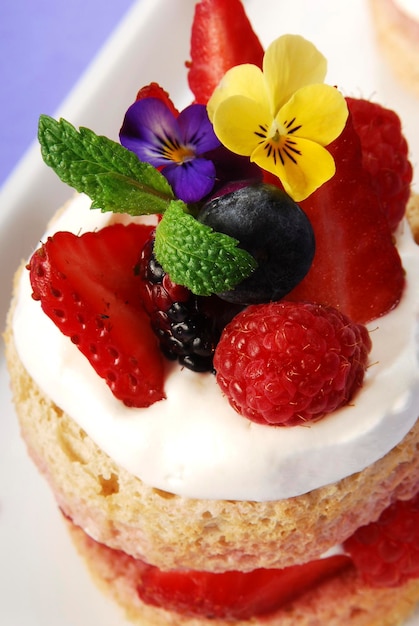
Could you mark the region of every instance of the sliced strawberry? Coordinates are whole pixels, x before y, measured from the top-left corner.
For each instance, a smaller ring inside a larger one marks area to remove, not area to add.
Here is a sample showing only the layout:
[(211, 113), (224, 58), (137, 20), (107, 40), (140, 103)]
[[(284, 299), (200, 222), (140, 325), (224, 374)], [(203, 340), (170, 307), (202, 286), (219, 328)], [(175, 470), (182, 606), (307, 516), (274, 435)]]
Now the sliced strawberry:
[(179, 112), (174, 105), (168, 93), (156, 82), (153, 82), (141, 88), (138, 92), (136, 98), (137, 101), (147, 98), (157, 98), (163, 101), (175, 117), (178, 117)]
[(93, 366), (98, 375), (104, 378), (115, 396), (129, 406), (145, 407), (164, 397), (163, 386), (163, 362), (148, 316), (143, 309), (140, 297), (139, 276), (134, 272), (141, 250), (153, 227), (133, 224), (126, 226), (119, 224), (79, 236), (66, 232), (57, 232), (32, 256), (29, 266), (33, 297), (41, 302), (42, 309), (54, 322), (63, 334), (70, 337)]
[(265, 569), (258, 569), (248, 573), (234, 571), (216, 574), (207, 572), (183, 571), (173, 572), (160, 570), (152, 566), (146, 566), (137, 589), (140, 598), (146, 603), (188, 615), (204, 616), (208, 618), (241, 619), (249, 619), (255, 616), (271, 613), (297, 598), (309, 589), (342, 571), (350, 565), (350, 559), (342, 555), (338, 555), (290, 567), (281, 570)]
[(247, 63), (251, 63), (261, 67), (264, 50), (249, 21), (240, 0), (201, 0), (196, 6), (191, 35), (191, 61), (187, 64), (189, 68), (188, 78), (189, 86), (195, 97), (196, 102), (203, 104), (207, 103), (214, 90), (227, 70), (236, 65)]
[(316, 237), (316, 252), (312, 266), (304, 279), (287, 298), (295, 300), (307, 300), (334, 306), (356, 322), (363, 323), (385, 314), (399, 303), (405, 282), (404, 271), (385, 216), (381, 208), (378, 197), (372, 187), (370, 176), (363, 168), (360, 141), (349, 118), (342, 135), (328, 147), (335, 159), (336, 171), (335, 176), (300, 204), (311, 221)]

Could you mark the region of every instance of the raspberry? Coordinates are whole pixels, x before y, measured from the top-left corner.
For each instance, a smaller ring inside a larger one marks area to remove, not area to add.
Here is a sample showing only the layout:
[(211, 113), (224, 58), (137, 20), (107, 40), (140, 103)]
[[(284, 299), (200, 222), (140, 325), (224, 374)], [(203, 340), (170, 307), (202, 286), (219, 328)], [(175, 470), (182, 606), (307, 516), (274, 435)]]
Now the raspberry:
[(344, 549), (351, 557), (365, 583), (373, 587), (395, 587), (401, 585), (414, 578), (419, 578), (419, 493), (409, 501), (396, 501), (383, 512), (378, 520), (360, 528), (344, 543)]
[(335, 309), (312, 303), (275, 302), (261, 305), (252, 305), (236, 316), (225, 328), (215, 352), (214, 363), (218, 383), (233, 407), (242, 415), (256, 422), (287, 426), (300, 424), (317, 419), (347, 403), (362, 384), (371, 342), (367, 330), (364, 326), (352, 323), (350, 319)]
[(390, 228), (394, 231), (405, 213), (406, 205), (410, 195), (410, 184), (412, 180), (413, 172), (412, 166), (408, 159), (408, 144), (402, 132), (400, 119), (395, 112), (375, 103), (363, 99), (347, 98), (348, 107), (351, 113), (354, 127), (361, 140), (364, 167), (371, 176), (371, 185), (379, 197), (381, 205), (386, 215)]
[(159, 340), (161, 350), (166, 357), (171, 360), (177, 360), (184, 366), (196, 372), (213, 371), (213, 358), (215, 347), (225, 324), (238, 309), (226, 303), (215, 297), (211, 298), (197, 296), (184, 287), (173, 283), (169, 276), (163, 269), (156, 259), (153, 253), (154, 238), (151, 238), (143, 248), (139, 265), (140, 274), (143, 280), (143, 304), (150, 317), (152, 327)]

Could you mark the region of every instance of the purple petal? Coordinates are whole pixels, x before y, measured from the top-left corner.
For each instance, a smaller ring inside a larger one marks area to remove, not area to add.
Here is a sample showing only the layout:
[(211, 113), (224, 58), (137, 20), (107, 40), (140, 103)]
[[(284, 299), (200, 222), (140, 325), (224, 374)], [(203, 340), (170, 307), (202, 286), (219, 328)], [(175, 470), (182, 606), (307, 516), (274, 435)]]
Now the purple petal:
[(168, 158), (162, 153), (165, 142), (172, 140), (179, 141), (179, 136), (176, 118), (164, 103), (157, 98), (145, 98), (134, 103), (127, 111), (120, 132), (120, 141), (122, 145), (135, 153), (140, 160), (148, 162), (157, 167), (167, 164)]
[(197, 202), (209, 193), (213, 188), (215, 180), (215, 168), (212, 162), (201, 158), (198, 158), (182, 164), (175, 164), (167, 166), (162, 171), (172, 188), (176, 197), (187, 203)]
[(196, 154), (199, 155), (218, 147), (220, 143), (214, 132), (213, 127), (209, 119), (205, 105), (193, 104), (184, 109), (179, 115), (177, 119), (180, 134), (184, 144), (193, 146)]

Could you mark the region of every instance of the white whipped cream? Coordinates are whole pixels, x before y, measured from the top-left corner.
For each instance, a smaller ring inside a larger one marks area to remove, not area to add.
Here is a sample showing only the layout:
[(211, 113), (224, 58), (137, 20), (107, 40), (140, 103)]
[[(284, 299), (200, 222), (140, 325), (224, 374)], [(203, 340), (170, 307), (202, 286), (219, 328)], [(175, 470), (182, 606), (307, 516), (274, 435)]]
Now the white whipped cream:
[[(415, 423), (419, 409), (419, 249), (414, 243), (406, 225), (399, 237), (399, 248), (407, 274), (407, 287), (401, 303), (395, 310), (369, 325), (373, 347), (364, 386), (351, 405), (335, 412), (314, 424), (289, 428), (264, 426), (251, 422), (237, 414), (222, 395), (212, 374), (197, 374), (173, 364), (169, 364), (165, 390), (167, 398), (146, 409), (132, 409), (115, 399), (104, 381), (98, 377), (87, 361), (69, 339), (63, 336), (32, 298), (28, 272), (23, 273), (14, 320), (14, 333), (18, 353), (29, 373), (48, 396), (74, 419), (103, 450), (120, 465), (149, 485), (190, 498), (265, 501), (293, 497), (341, 479), (363, 469), (380, 458), (397, 445)], [(96, 210), (89, 210), (90, 200), (84, 196), (78, 196), (54, 224), (54, 230), (68, 230), (78, 233), (103, 227), (116, 217)]]

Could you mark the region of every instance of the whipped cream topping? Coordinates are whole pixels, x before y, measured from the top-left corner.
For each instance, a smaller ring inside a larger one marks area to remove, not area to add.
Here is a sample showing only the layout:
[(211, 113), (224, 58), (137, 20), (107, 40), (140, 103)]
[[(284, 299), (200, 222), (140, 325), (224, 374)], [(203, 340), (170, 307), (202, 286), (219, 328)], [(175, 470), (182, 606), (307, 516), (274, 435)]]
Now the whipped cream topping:
[[(14, 336), (19, 356), (29, 373), (48, 397), (68, 413), (113, 460), (147, 484), (182, 496), (194, 498), (266, 501), (294, 497), (341, 479), (363, 469), (383, 456), (399, 443), (415, 423), (419, 412), (419, 250), (415, 244), (405, 223), (398, 234), (398, 245), (407, 274), (407, 285), (403, 299), (396, 309), (369, 325), (373, 346), (364, 385), (351, 404), (310, 425), (289, 428), (265, 426), (251, 422), (236, 413), (223, 396), (212, 374), (197, 374), (172, 363), (168, 363), (165, 387), (167, 398), (146, 409), (132, 409), (115, 399), (104, 381), (98, 377), (86, 359), (42, 311), (39, 303), (32, 299), (28, 273), (23, 271), (14, 318)], [(80, 194), (54, 223), (52, 231), (67, 230), (80, 234), (122, 219), (118, 216), (90, 209), (90, 199)]]

